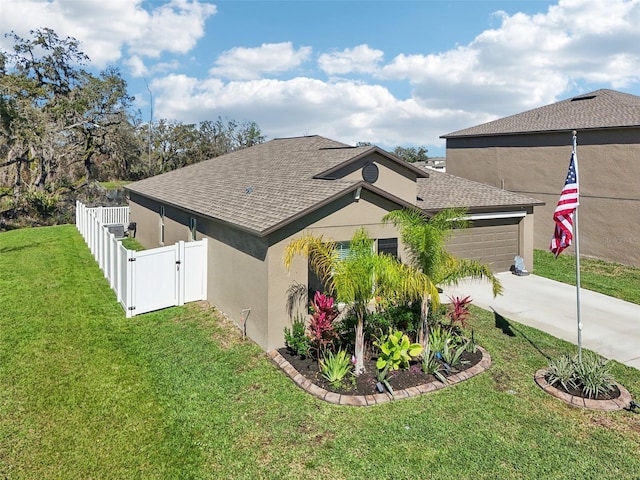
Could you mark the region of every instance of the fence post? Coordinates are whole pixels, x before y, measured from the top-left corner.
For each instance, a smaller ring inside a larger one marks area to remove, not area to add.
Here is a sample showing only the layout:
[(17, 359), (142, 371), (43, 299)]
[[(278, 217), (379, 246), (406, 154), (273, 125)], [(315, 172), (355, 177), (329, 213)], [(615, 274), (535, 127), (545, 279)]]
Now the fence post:
[(206, 237), (201, 239), (202, 245), (202, 250), (203, 254), (199, 260), (199, 261), (203, 263), (204, 267), (202, 270), (202, 292), (203, 298), (200, 300), (207, 300), (208, 292), (207, 288), (208, 286), (208, 240)]
[(186, 282), (185, 275), (186, 267), (185, 242), (180, 240), (176, 246), (177, 256), (176, 287), (178, 289), (177, 293), (177, 297), (178, 305), (184, 305), (185, 292)]
[(106, 267), (109, 272), (108, 276), (110, 286), (113, 290), (114, 286), (114, 281), (115, 277), (114, 273), (115, 261), (115, 253), (114, 242), (116, 242), (115, 236), (111, 233), (109, 234), (108, 253), (108, 259)]
[(126, 318), (130, 318), (134, 316), (135, 300), (135, 264), (136, 266), (135, 257), (135, 251), (127, 250), (126, 253), (127, 257), (126, 268), (126, 275), (127, 279), (126, 283), (125, 302), (124, 301)]

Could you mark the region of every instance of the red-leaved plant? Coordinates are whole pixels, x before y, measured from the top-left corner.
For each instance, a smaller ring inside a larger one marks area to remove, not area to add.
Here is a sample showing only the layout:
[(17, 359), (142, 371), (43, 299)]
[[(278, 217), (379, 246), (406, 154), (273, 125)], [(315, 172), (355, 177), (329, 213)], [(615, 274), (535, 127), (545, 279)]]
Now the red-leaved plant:
[(311, 316), (309, 327), (310, 334), (319, 360), (323, 351), (330, 345), (337, 336), (333, 323), (338, 314), (332, 297), (325, 295), (320, 292), (316, 292), (310, 306)]
[(450, 297), (452, 308), (449, 313), (449, 316), (451, 320), (451, 325), (456, 326), (458, 325), (463, 328), (467, 326), (467, 320), (470, 313), (468, 307), (472, 300), (470, 296), (467, 296), (463, 298), (455, 296)]

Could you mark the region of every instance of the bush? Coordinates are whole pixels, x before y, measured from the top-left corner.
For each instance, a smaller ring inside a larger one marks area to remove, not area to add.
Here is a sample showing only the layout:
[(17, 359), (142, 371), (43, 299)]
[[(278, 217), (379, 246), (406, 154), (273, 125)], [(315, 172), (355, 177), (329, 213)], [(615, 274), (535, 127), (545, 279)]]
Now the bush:
[(306, 335), (306, 325), (303, 317), (297, 316), (293, 321), (291, 330), (287, 327), (284, 328), (285, 346), (293, 353), (300, 356), (305, 357), (309, 355), (313, 341)]
[(323, 377), (329, 381), (334, 388), (340, 388), (341, 385), (344, 378), (350, 371), (353, 365), (351, 359), (346, 350), (339, 350), (335, 355), (330, 350), (320, 361), (320, 367)]
[(609, 393), (615, 389), (616, 383), (614, 378), (610, 371), (610, 362), (602, 357), (592, 354), (584, 354), (581, 362), (576, 355), (572, 359), (566, 355), (553, 360), (549, 364), (547, 376), (547, 381), (552, 385), (561, 385), (566, 392), (575, 389), (580, 390), (585, 397), (590, 398), (595, 398)]

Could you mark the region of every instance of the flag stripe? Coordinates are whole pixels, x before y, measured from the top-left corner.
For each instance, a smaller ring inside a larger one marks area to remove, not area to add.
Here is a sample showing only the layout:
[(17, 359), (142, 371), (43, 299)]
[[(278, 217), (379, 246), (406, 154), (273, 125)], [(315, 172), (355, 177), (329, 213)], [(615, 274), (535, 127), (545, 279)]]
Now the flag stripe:
[(566, 248), (571, 245), (573, 238), (573, 218), (575, 211), (579, 204), (579, 197), (576, 170), (575, 165), (576, 153), (573, 151), (571, 157), (567, 177), (554, 213), (553, 218), (556, 224), (550, 246), (551, 251), (556, 257)]

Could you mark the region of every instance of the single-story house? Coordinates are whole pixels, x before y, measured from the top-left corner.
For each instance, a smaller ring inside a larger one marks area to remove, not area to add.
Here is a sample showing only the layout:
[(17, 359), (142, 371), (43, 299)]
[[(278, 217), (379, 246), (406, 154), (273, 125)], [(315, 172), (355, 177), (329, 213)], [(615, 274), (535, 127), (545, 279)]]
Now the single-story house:
[(286, 302), (293, 286), (309, 284), (308, 260), (298, 257), (288, 272), (283, 265), (283, 251), (292, 239), (306, 231), (346, 243), (360, 226), (364, 226), (376, 241), (376, 249), (403, 257), (403, 247), (393, 226), (380, 224), (382, 217), (391, 210), (417, 206), (430, 213), (449, 207), (467, 206), (474, 226), (457, 236), (452, 243), (452, 249), (492, 265), (495, 270), (508, 270), (516, 253), (531, 264), (533, 243), (533, 207), (542, 203), (534, 199), (410, 164), (375, 146), (354, 147), (319, 136), (277, 139), (127, 185), (131, 220), (137, 223), (137, 239), (148, 248), (184, 240), (208, 238), (208, 300), (245, 328), (248, 335), (267, 350), (283, 346), (283, 330), (291, 321)]
[[(637, 220), (640, 201), (640, 97), (612, 90), (602, 89), (518, 114), (443, 135), (446, 140), (446, 158), (447, 172), (472, 180), (544, 200), (545, 206), (536, 209), (534, 248), (548, 249), (554, 226), (552, 216), (566, 177), (572, 148), (572, 131), (577, 131), (577, 151), (580, 185), (579, 230), (581, 255), (640, 267), (640, 224)], [(572, 246), (567, 252), (575, 253)]]

